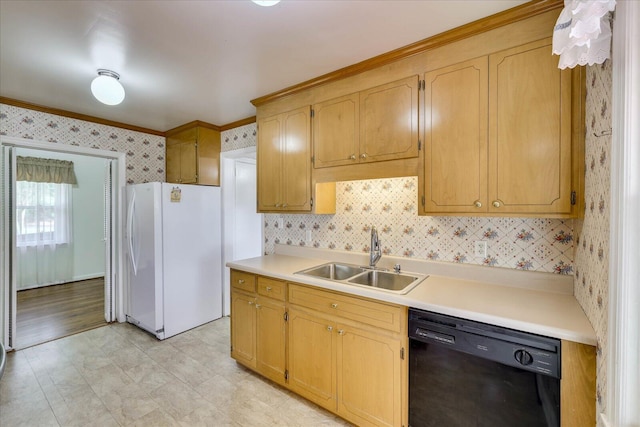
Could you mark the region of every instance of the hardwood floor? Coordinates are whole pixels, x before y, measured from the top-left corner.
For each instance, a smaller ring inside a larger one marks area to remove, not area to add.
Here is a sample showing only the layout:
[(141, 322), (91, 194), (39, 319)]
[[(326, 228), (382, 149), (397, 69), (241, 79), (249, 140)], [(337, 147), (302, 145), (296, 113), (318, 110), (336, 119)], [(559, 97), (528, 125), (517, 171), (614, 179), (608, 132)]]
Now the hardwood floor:
[(105, 325), (104, 314), (104, 278), (99, 278), (20, 291), (17, 296), (16, 349), (21, 349)]

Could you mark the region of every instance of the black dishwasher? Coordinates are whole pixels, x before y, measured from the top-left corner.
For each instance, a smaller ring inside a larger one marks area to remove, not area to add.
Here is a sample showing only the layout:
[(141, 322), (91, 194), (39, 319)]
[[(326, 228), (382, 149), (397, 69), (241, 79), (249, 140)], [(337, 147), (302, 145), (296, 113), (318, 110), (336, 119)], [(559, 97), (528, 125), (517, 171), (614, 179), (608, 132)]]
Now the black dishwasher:
[(444, 315), (415, 309), (409, 309), (409, 427), (502, 427), (560, 427), (560, 340)]

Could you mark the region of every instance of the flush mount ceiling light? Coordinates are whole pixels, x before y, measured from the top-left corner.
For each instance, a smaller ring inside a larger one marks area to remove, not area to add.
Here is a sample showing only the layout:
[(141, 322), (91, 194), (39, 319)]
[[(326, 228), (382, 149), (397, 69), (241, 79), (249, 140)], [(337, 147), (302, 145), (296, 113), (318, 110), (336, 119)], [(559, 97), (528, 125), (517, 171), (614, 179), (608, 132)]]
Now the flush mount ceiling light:
[(91, 89), (92, 93), (97, 100), (107, 105), (118, 105), (125, 99), (125, 92), (123, 87), (119, 81), (120, 75), (110, 70), (102, 69), (97, 69), (98, 75), (91, 83)]
[(280, 2), (280, 0), (252, 0), (252, 2), (261, 6), (266, 6), (264, 7), (272, 6)]

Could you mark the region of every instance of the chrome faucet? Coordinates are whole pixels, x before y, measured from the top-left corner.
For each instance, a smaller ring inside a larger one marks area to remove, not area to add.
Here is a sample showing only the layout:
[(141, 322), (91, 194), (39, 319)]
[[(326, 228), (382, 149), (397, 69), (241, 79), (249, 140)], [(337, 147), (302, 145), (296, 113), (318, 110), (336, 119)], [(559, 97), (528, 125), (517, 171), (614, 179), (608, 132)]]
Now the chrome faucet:
[(376, 269), (376, 264), (380, 259), (382, 255), (380, 247), (381, 242), (378, 238), (378, 234), (375, 226), (371, 226), (371, 240), (370, 249), (369, 268)]

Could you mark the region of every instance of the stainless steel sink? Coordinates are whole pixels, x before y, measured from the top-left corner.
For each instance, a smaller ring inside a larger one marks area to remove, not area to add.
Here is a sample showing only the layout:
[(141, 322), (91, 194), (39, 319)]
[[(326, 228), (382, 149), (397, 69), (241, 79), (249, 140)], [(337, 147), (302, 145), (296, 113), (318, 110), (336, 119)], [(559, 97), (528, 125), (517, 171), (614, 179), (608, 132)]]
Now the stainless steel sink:
[(331, 262), (313, 267), (294, 273), (343, 283), (351, 285), (374, 288), (395, 293), (404, 294), (408, 292), (425, 279), (426, 275), (414, 273), (397, 273), (386, 271), (374, 270), (364, 267), (348, 264)]
[(365, 269), (360, 267), (347, 264), (335, 263), (328, 263), (299, 272), (296, 274), (301, 274), (339, 281), (348, 279), (365, 271)]
[(414, 282), (421, 279), (418, 276), (403, 274), (374, 270), (353, 277), (347, 282), (362, 285), (394, 291), (401, 291)]

